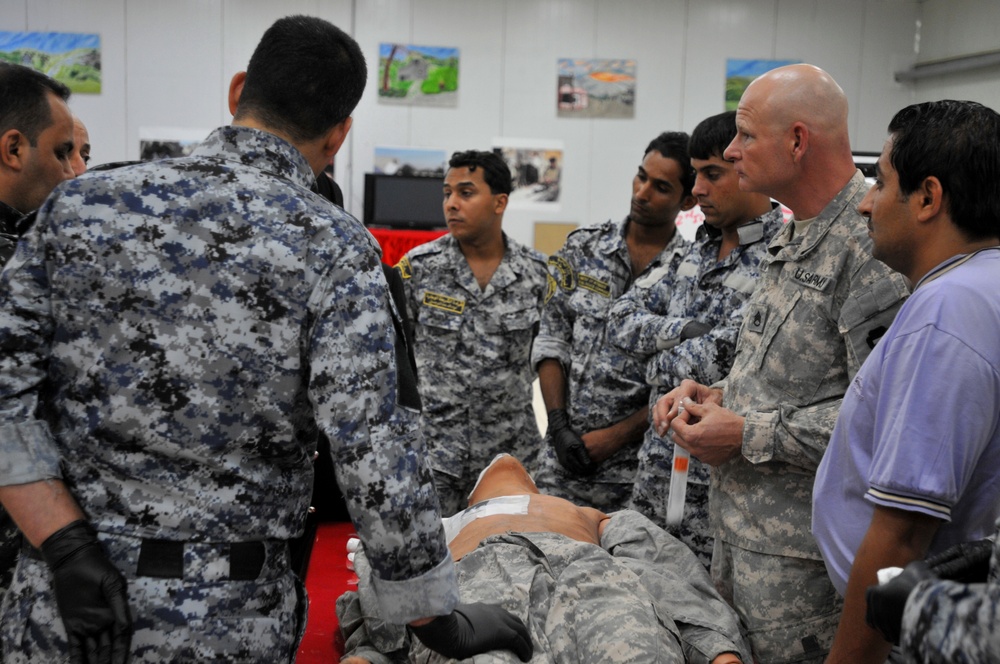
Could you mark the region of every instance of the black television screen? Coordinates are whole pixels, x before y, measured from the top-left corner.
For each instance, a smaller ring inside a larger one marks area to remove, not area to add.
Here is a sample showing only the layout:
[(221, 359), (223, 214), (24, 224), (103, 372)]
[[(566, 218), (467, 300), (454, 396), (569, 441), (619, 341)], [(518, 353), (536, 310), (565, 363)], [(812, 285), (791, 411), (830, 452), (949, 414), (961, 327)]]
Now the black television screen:
[(443, 209), (443, 178), (436, 177), (390, 175), (367, 173), (365, 178), (364, 223), (371, 226), (383, 226), (393, 228), (410, 228), (425, 229), (446, 227)]
[(880, 155), (878, 152), (853, 152), (853, 158), (856, 167), (861, 170), (863, 175), (867, 178), (874, 179), (875, 175), (875, 165)]

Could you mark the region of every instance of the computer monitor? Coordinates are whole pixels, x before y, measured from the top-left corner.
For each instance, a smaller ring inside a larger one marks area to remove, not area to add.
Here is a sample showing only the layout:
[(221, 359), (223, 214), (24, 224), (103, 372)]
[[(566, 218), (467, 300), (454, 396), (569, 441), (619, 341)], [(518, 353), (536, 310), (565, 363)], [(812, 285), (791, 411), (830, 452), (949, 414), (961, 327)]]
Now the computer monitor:
[(874, 182), (875, 174), (875, 165), (881, 153), (875, 152), (866, 152), (854, 151), (853, 156), (855, 166), (862, 171), (862, 173), (870, 183)]
[(394, 175), (367, 173), (365, 177), (364, 220), (365, 225), (395, 228), (428, 229), (446, 227), (443, 209), (443, 181), (441, 177)]

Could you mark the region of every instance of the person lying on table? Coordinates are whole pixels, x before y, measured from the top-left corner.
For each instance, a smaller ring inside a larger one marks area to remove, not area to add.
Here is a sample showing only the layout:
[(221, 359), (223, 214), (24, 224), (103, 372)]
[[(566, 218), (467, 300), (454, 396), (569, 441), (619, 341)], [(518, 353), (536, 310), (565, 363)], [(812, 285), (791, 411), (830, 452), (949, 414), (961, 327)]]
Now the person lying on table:
[[(738, 626), (737, 616), (715, 591), (706, 571), (689, 548), (637, 512), (626, 510), (609, 514), (541, 493), (518, 460), (509, 455), (499, 455), (483, 472), (469, 498), (469, 508), (444, 521), (449, 548), (457, 565), (462, 601), (497, 603), (525, 621), (534, 643), (534, 662), (579, 663), (616, 661), (730, 664), (752, 661)], [(444, 661), (399, 627), (379, 620), (377, 600), (368, 581), (371, 572), (361, 549), (354, 560), (359, 579), (358, 590), (345, 593), (337, 600), (337, 615), (345, 642), (345, 664)], [(476, 663), (513, 661), (507, 653), (497, 652), (476, 658)]]

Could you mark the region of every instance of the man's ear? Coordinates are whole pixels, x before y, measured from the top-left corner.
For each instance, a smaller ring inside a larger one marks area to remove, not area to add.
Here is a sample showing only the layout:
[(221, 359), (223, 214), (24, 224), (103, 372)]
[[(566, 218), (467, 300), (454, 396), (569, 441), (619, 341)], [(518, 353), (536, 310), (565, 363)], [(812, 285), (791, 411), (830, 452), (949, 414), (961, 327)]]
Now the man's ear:
[(239, 101), (246, 78), (246, 71), (241, 71), (234, 75), (230, 84), (228, 96), (228, 103), (230, 114), (235, 116)]
[(915, 203), (917, 219), (921, 221), (932, 219), (945, 211), (943, 189), (939, 179), (935, 176), (928, 176), (923, 180), (915, 191), (910, 194), (911, 200), (916, 199)]
[(505, 193), (501, 193), (496, 195), (495, 196), (496, 201), (494, 209), (494, 214), (502, 214), (505, 210), (508, 204), (509, 200), (509, 195)]
[(349, 132), (353, 122), (353, 118), (349, 116), (344, 120), (333, 127), (328, 133), (324, 141), (323, 148), (324, 155), (331, 159), (340, 149)]
[(689, 194), (684, 197), (681, 203), (681, 211), (687, 211), (693, 208), (697, 203), (697, 199), (693, 195)]
[(792, 159), (796, 162), (800, 161), (807, 151), (809, 142), (809, 132), (808, 127), (803, 123), (797, 122), (792, 125), (790, 130), (791, 152)]
[(5, 167), (17, 170), (22, 170), (24, 157), (23, 152), (26, 145), (28, 145), (25, 135), (16, 129), (11, 129), (0, 136), (0, 162)]

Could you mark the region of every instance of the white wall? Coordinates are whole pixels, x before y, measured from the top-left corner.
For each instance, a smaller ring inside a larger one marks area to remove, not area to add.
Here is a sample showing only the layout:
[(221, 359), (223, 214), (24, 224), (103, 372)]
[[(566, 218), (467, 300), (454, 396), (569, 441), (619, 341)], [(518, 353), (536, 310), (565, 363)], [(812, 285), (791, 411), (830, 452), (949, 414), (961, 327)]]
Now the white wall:
[[(921, 6), (922, 20), (919, 56), (917, 62), (930, 62), (1000, 49), (998, 30), (1000, 26), (1000, 3), (996, 0), (926, 0)], [(940, 99), (964, 99), (977, 101), (1000, 111), (1000, 66), (963, 73), (917, 80), (914, 84), (915, 101), (928, 101)]]
[[(626, 214), (631, 180), (646, 143), (661, 130), (690, 130), (704, 117), (722, 111), (726, 58), (800, 59), (824, 67), (841, 83), (850, 100), (852, 141), (857, 150), (880, 150), (887, 121), (896, 110), (913, 101), (944, 96), (970, 97), (1000, 108), (997, 71), (950, 81), (896, 84), (892, 74), (914, 64), (918, 20), (922, 21), (920, 58), (994, 48), (992, 31), (1000, 22), (1000, 4), (993, 0), (567, 0), (113, 0), (0, 0), (0, 30), (96, 32), (102, 36), (103, 92), (99, 95), (75, 95), (70, 104), (90, 127), (95, 162), (137, 158), (139, 127), (172, 127), (207, 130), (230, 121), (225, 94), (232, 74), (244, 67), (259, 36), (276, 17), (294, 13), (318, 14), (356, 36), (370, 62), (369, 88), (355, 113), (354, 130), (337, 161), (337, 178), (345, 190), (347, 209), (361, 216), (363, 173), (371, 169), (376, 144), (447, 149), (488, 148), (494, 136), (560, 140), (566, 147), (561, 209), (555, 212), (508, 211), (504, 225), (515, 238), (531, 244), (534, 221), (546, 220), (590, 223)], [(389, 106), (376, 103), (377, 44), (389, 41), (460, 48), (459, 107), (439, 109)], [(634, 119), (559, 119), (555, 109), (556, 60), (560, 57), (636, 58), (638, 83)]]

